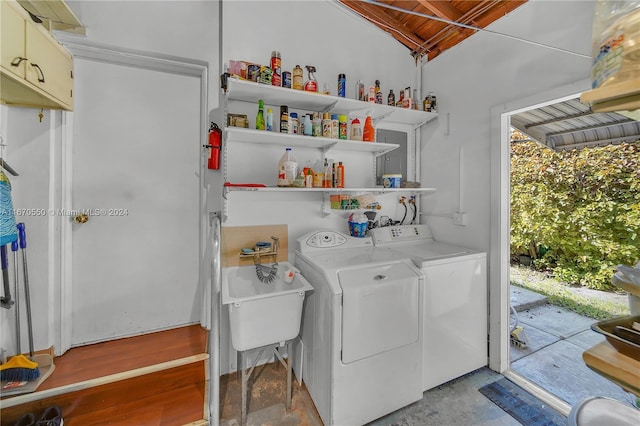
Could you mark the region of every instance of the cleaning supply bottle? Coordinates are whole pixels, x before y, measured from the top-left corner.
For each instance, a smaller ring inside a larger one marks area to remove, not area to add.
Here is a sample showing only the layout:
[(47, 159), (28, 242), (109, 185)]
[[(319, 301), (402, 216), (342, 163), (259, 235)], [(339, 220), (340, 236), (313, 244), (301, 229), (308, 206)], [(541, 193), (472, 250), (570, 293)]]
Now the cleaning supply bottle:
[(395, 99), (395, 95), (392, 89), (390, 89), (388, 96), (388, 105), (391, 106), (396, 106)]
[(307, 65), (305, 66), (308, 72), (308, 81), (305, 83), (304, 88), (305, 91), (316, 92), (318, 91), (318, 86), (316, 78), (315, 78), (314, 74), (316, 70), (315, 66), (311, 66)]
[(382, 92), (380, 86), (380, 82), (379, 80), (375, 80), (375, 93), (376, 103), (378, 104), (382, 104), (383, 98)]
[(256, 118), (256, 129), (261, 130), (265, 130), (266, 126), (265, 124), (264, 111), (264, 101), (262, 100), (258, 100), (259, 104), (258, 111)]
[(339, 162), (337, 168), (336, 188), (344, 188), (345, 186), (345, 169), (342, 163), (343, 162)]
[(287, 147), (284, 154), (281, 158), (278, 165), (278, 181), (277, 185), (283, 187), (291, 186), (298, 174), (298, 163), (292, 153), (291, 148)]
[(266, 130), (269, 131), (273, 131), (273, 113), (271, 108), (269, 108), (267, 109), (266, 120)]
[(366, 101), (365, 96), (365, 91), (364, 84), (359, 80), (358, 80), (355, 87), (356, 94), (355, 95), (355, 99), (358, 100), (362, 101)]
[(341, 114), (338, 116), (339, 121), (338, 138), (344, 140), (348, 139), (347, 134), (348, 136), (347, 129), (348, 125), (347, 120), (347, 115)]
[(296, 65), (293, 70), (292, 79), (292, 88), (296, 90), (303, 90), (303, 69), (299, 66), (301, 65)]
[(358, 118), (354, 118), (351, 123), (351, 135), (350, 139), (353, 140), (362, 141), (363, 139), (362, 129), (361, 124)]
[(331, 188), (332, 186), (332, 170), (331, 166), (328, 161), (329, 160), (325, 158), (324, 163), (324, 167), (323, 182), (322, 187), (325, 188)]
[(362, 140), (368, 142), (375, 142), (375, 130), (372, 123), (372, 119), (371, 116), (367, 116), (365, 120), (365, 123), (362, 135)]

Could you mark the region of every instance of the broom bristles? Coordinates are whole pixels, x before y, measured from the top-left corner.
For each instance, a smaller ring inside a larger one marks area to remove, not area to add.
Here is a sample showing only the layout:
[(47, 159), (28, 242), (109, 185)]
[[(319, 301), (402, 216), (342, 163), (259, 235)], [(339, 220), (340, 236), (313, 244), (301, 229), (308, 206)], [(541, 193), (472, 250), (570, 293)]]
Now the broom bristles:
[(13, 357), (6, 363), (0, 366), (0, 381), (29, 381), (37, 379), (40, 375), (40, 372), (38, 368), (38, 364), (30, 360), (23, 355), (18, 355)]

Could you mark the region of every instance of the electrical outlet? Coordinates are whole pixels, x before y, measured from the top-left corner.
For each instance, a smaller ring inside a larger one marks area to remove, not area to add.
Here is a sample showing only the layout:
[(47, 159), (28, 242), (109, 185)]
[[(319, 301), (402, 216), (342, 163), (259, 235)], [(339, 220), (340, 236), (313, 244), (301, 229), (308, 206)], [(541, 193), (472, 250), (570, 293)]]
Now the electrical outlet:
[(464, 226), (468, 225), (468, 214), (463, 212), (457, 212), (452, 215), (454, 225)]

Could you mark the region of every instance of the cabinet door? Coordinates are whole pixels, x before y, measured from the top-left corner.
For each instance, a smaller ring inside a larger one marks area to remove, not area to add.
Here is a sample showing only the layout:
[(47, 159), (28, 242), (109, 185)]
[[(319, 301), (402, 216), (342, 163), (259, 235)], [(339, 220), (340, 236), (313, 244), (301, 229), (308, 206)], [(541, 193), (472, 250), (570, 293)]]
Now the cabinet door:
[(72, 105), (72, 89), (73, 85), (72, 76), (72, 59), (71, 55), (42, 29), (33, 25), (28, 25), (26, 31), (26, 50), (28, 61), (26, 72), (26, 79), (34, 85), (40, 88), (60, 101), (70, 108)]
[[(19, 11), (15, 9), (14, 3), (6, 1), (0, 1), (0, 7), (1, 25), (0, 30), (1, 34), (0, 51), (0, 64), (4, 71), (13, 74), (19, 78), (25, 78), (26, 61), (19, 61), (19, 58), (25, 57), (25, 27), (26, 21)], [(19, 65), (11, 65), (12, 63), (19, 62)]]

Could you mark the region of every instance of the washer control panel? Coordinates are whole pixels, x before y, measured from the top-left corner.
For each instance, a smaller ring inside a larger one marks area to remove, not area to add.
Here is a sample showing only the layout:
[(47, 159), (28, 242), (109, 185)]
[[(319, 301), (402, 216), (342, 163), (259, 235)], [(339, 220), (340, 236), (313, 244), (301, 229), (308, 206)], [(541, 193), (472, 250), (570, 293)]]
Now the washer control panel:
[(304, 252), (333, 249), (337, 249), (361, 247), (372, 247), (373, 243), (370, 237), (358, 238), (346, 235), (336, 231), (328, 230), (324, 230), (322, 231), (318, 231), (307, 234), (297, 239), (298, 247), (296, 248), (302, 252)]

